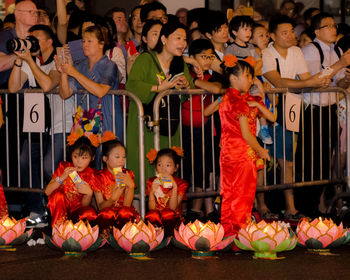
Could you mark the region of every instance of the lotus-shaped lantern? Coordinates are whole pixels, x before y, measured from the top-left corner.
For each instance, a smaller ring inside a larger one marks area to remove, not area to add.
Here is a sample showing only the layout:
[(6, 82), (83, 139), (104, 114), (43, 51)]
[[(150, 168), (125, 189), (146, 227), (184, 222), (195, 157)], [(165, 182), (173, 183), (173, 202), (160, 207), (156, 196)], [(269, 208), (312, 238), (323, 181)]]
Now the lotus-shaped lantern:
[(277, 252), (288, 251), (294, 249), (297, 243), (297, 238), (290, 229), (289, 224), (281, 224), (277, 222), (267, 223), (263, 220), (258, 223), (250, 222), (245, 228), (241, 228), (238, 233), (237, 237), (234, 241), (238, 248), (245, 250), (249, 250), (254, 251), (254, 258), (271, 259), (277, 259)]
[(13, 246), (22, 244), (28, 240), (32, 234), (33, 228), (25, 233), (26, 223), (25, 219), (18, 220), (18, 221), (13, 218), (7, 217), (9, 216), (5, 216), (0, 219), (0, 250), (9, 251), (14, 251), (16, 250)]
[(178, 230), (174, 229), (174, 237), (173, 242), (176, 247), (183, 249), (188, 249), (192, 250), (192, 257), (201, 259), (206, 258), (212, 258), (215, 254), (216, 251), (221, 251), (227, 249), (231, 249), (233, 242), (233, 237), (229, 236), (229, 237), (224, 238), (224, 230), (221, 224), (216, 224), (210, 221), (203, 223), (197, 220), (193, 223), (189, 223), (185, 225), (182, 222)]
[(69, 219), (63, 223), (54, 225), (52, 231), (52, 238), (47, 237), (49, 236), (44, 236), (45, 241), (48, 246), (55, 249), (56, 248), (63, 250), (67, 256), (80, 256), (84, 255), (88, 252), (94, 251), (103, 246), (106, 241), (99, 237), (99, 229), (97, 225), (92, 228), (88, 222), (80, 221), (74, 224)]
[(324, 253), (329, 253), (330, 249), (341, 245), (347, 242), (349, 238), (349, 234), (343, 227), (342, 223), (338, 226), (330, 219), (322, 219), (321, 217), (317, 219), (317, 218), (310, 222), (307, 218), (302, 219), (298, 224), (297, 229), (297, 233), (299, 241), (299, 245), (307, 248), (310, 252), (323, 254)]
[(114, 227), (113, 228), (113, 234), (110, 235), (108, 242), (114, 249), (126, 251), (130, 257), (137, 259), (147, 259), (146, 254), (147, 252), (158, 250), (165, 247), (169, 244), (170, 238), (168, 237), (164, 238), (164, 229), (157, 229), (149, 222), (147, 226), (142, 220), (137, 223), (129, 222), (124, 225), (124, 227), (120, 230)]

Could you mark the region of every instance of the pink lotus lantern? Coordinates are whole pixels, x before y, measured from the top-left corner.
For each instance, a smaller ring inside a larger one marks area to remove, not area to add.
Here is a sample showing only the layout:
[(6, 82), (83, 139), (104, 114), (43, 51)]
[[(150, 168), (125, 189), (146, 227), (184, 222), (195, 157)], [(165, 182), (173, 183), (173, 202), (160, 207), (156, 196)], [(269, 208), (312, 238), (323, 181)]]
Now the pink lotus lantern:
[(289, 225), (287, 224), (275, 222), (267, 223), (263, 220), (258, 223), (250, 222), (245, 228), (241, 228), (238, 233), (237, 237), (234, 241), (238, 248), (245, 250), (249, 250), (254, 251), (254, 258), (269, 259), (278, 259), (277, 252), (288, 251), (294, 249), (297, 243), (297, 239), (290, 229)]
[(192, 257), (200, 259), (207, 258), (213, 258), (216, 252), (217, 251), (221, 251), (227, 249), (231, 249), (233, 242), (233, 237), (228, 237), (224, 238), (224, 230), (221, 224), (216, 224), (210, 221), (203, 223), (197, 220), (193, 223), (189, 223), (185, 225), (182, 222), (178, 230), (174, 229), (174, 237), (173, 242), (176, 247), (183, 249), (188, 249), (192, 250)]
[(33, 229), (26, 232), (25, 231), (26, 226), (26, 222), (24, 218), (18, 221), (13, 218), (9, 218), (8, 216), (4, 216), (4, 217), (0, 219), (0, 251), (16, 251), (16, 249), (12, 247), (26, 242), (30, 237), (32, 235)]
[(349, 234), (343, 227), (342, 223), (338, 226), (330, 219), (323, 219), (320, 217), (319, 219), (315, 219), (311, 222), (306, 218), (300, 220), (297, 227), (297, 233), (299, 240), (300, 245), (307, 248), (310, 252), (322, 254), (329, 254), (330, 248), (337, 247), (348, 242), (350, 238)]
[(130, 257), (137, 259), (147, 259), (146, 254), (147, 252), (158, 250), (167, 246), (170, 241), (169, 237), (164, 238), (164, 229), (157, 229), (149, 222), (147, 226), (142, 220), (137, 223), (129, 222), (120, 230), (114, 227), (113, 228), (113, 234), (110, 235), (108, 242), (114, 249), (126, 251)]
[(55, 249), (56, 248), (63, 250), (67, 256), (79, 256), (86, 255), (86, 252), (90, 252), (96, 250), (104, 245), (106, 241), (99, 237), (99, 230), (98, 225), (92, 228), (88, 222), (85, 224), (82, 220), (74, 224), (69, 219), (63, 223), (54, 225), (52, 231), (52, 238), (44, 236), (45, 241), (48, 246)]

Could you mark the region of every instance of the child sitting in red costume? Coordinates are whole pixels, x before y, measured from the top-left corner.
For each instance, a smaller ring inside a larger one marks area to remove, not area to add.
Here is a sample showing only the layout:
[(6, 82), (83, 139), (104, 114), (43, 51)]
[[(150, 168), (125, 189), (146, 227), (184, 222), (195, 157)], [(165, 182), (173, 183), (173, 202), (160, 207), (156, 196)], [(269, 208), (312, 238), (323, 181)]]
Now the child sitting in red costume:
[[(0, 218), (0, 219), (8, 215), (8, 208), (4, 193), (3, 188), (1, 184), (0, 182)], [(1, 169), (0, 171), (0, 181), (1, 183)], [(1, 98), (0, 100), (1, 102)], [(1, 124), (0, 126), (1, 128)]]
[(267, 149), (262, 148), (256, 140), (256, 121), (259, 114), (274, 123), (275, 117), (265, 106), (260, 97), (250, 95), (249, 90), (253, 83), (254, 69), (247, 61), (239, 61), (234, 55), (228, 55), (224, 57), (223, 65), (225, 72), (225, 77), (230, 86), (227, 90), (219, 109), (221, 124), (221, 154), (220, 152), (221, 188), (222, 201), (221, 208), (221, 222), (225, 231), (225, 236), (236, 235), (241, 227), (250, 222), (257, 182), (257, 166), (263, 167), (262, 159), (270, 160)]
[(134, 173), (130, 170), (125, 169), (124, 167), (126, 160), (126, 153), (124, 145), (117, 139), (113, 133), (109, 132), (105, 132), (101, 140), (102, 144), (102, 158), (104, 165), (104, 170), (99, 171), (97, 175), (100, 181), (100, 186), (99, 191), (95, 191), (95, 198), (100, 212), (96, 221), (99, 225), (101, 230), (106, 229), (114, 225), (120, 229), (129, 221), (139, 220), (139, 215), (131, 205), (133, 200), (135, 184), (134, 179)]
[(61, 162), (53, 175), (51, 180), (47, 186), (45, 192), (49, 200), (48, 205), (52, 218), (52, 226), (57, 223), (61, 223), (70, 218), (74, 222), (79, 220), (86, 219), (90, 222), (96, 220), (96, 210), (90, 205), (93, 194), (93, 191), (98, 190), (99, 182), (95, 174), (95, 170), (88, 165), (94, 160), (96, 149), (91, 143), (88, 137), (82, 136), (74, 142), (69, 140), (70, 150), (69, 149), (71, 162)]
[(182, 149), (175, 147), (171, 149), (163, 149), (158, 152), (153, 149), (148, 153), (147, 157), (151, 163), (155, 163), (157, 175), (147, 180), (147, 189), (146, 193), (149, 195), (148, 206), (150, 210), (145, 217), (145, 221), (149, 221), (156, 226), (164, 226), (165, 235), (172, 235), (175, 227), (180, 224), (182, 211), (182, 201), (185, 197), (186, 190), (188, 187), (188, 183), (184, 180), (174, 175), (179, 166), (179, 160), (183, 153)]

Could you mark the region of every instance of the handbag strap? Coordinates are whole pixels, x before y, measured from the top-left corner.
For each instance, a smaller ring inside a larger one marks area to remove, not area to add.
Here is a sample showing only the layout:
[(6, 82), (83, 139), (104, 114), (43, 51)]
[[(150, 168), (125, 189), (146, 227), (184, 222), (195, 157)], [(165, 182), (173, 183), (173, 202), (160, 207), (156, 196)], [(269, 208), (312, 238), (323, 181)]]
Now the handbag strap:
[(160, 73), (161, 74), (165, 77), (165, 73), (164, 72), (158, 63), (156, 59), (152, 53), (148, 51), (145, 52), (148, 53), (151, 57), (158, 70)]

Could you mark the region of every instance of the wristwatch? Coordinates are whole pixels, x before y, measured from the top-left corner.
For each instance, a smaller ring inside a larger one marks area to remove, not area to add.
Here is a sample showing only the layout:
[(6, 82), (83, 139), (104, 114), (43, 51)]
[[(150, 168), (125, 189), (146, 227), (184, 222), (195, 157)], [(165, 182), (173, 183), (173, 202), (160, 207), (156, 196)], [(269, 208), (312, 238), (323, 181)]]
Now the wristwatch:
[(61, 181), (59, 176), (56, 177), (56, 182), (60, 184), (63, 184), (64, 181)]

